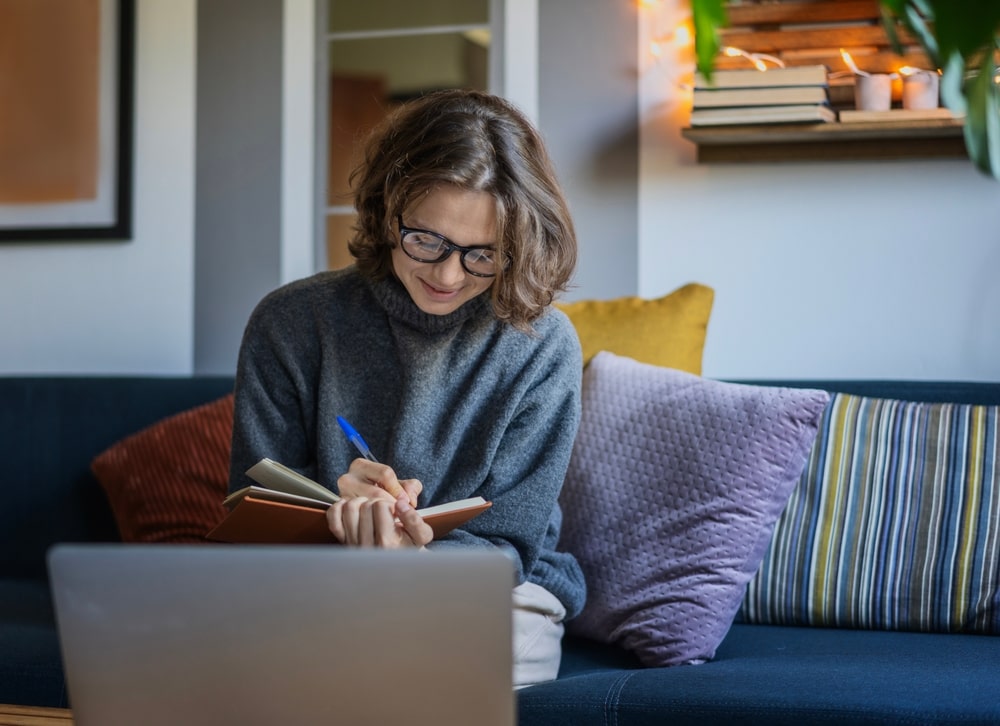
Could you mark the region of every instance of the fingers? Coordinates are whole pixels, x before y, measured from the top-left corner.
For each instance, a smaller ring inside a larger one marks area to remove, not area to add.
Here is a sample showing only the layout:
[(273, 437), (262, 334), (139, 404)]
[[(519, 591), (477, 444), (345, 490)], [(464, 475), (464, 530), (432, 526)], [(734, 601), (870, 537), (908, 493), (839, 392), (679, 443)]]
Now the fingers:
[(422, 483), (416, 479), (407, 479), (400, 482), (401, 486), (409, 500), (411, 507), (416, 507), (419, 494), (422, 492)]
[(421, 547), (433, 541), (433, 530), (412, 507), (404, 494), (397, 499), (395, 508), (396, 514), (402, 526), (402, 532), (409, 541), (410, 546)]
[(342, 499), (327, 510), (327, 519), (330, 530), (339, 542), (353, 546), (374, 546), (384, 548), (421, 547), (433, 540), (433, 530), (410, 505), (405, 492), (392, 504), (381, 499), (370, 499), (363, 497)]
[(405, 493), (403, 488), (396, 476), (394, 471), (388, 466), (371, 462), (367, 462), (374, 471), (370, 476), (371, 483), (388, 493), (389, 497), (393, 500)]
[(392, 489), (402, 490), (394, 471), (386, 465), (360, 458), (353, 461), (347, 473), (338, 478), (337, 485), (341, 496), (347, 498), (364, 497), (370, 499), (381, 499), (391, 503), (395, 500), (395, 495), (391, 493)]
[(353, 497), (349, 499), (343, 499), (332, 506), (327, 510), (327, 520), (331, 531), (340, 543), (356, 546), (372, 546), (375, 541), (376, 524), (372, 514), (376, 504), (380, 504), (384, 509), (389, 510), (392, 505), (380, 500), (374, 500), (363, 497)]
[(331, 532), (337, 541), (343, 544), (347, 544), (347, 531), (343, 519), (343, 503), (348, 500), (343, 500), (333, 505), (327, 510), (326, 515), (328, 525)]
[(378, 500), (371, 509), (373, 529), (373, 544), (378, 547), (387, 548), (397, 548), (407, 544), (402, 540), (393, 511), (393, 505)]

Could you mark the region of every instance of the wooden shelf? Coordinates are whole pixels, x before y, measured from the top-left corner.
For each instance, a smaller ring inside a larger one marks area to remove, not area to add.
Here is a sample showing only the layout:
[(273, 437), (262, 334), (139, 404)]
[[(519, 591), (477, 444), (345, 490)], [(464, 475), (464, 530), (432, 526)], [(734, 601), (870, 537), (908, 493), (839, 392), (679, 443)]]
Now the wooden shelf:
[(698, 163), (770, 162), (789, 161), (915, 159), (942, 158), (967, 158), (962, 129), (962, 119), (931, 120), (864, 123), (778, 124), (744, 126), (695, 127), (682, 129), (682, 136), (698, 146)]
[[(733, 46), (751, 54), (759, 53), (777, 56), (787, 65), (826, 65), (833, 75), (851, 73), (840, 51), (847, 50), (863, 69), (872, 73), (895, 73), (904, 65), (920, 68), (934, 67), (916, 40), (904, 32), (899, 34), (900, 46), (893, 44), (884, 30), (879, 0), (730, 0), (726, 5), (730, 25), (721, 31), (723, 46)], [(961, 120), (951, 119), (894, 120), (868, 123), (778, 124), (743, 126), (683, 128), (682, 135), (697, 145), (699, 163), (768, 162), (951, 158), (967, 158)], [(830, 102), (837, 108), (853, 105), (853, 81), (830, 77)], [(744, 56), (720, 54), (714, 59), (716, 69), (750, 68)], [(900, 106), (900, 87), (893, 88), (893, 101)]]

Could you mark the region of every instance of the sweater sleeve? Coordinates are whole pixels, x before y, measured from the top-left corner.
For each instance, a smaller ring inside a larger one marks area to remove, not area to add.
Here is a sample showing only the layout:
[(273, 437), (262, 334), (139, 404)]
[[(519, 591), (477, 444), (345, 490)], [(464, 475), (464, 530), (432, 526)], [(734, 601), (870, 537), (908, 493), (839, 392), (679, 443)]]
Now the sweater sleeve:
[[(309, 361), (317, 355), (309, 346), (309, 336), (294, 334), (303, 317), (283, 289), (264, 297), (251, 316), (242, 339), (237, 368), (230, 473), (230, 492), (252, 484), (244, 472), (263, 457), (274, 458), (308, 476), (315, 477), (314, 434), (306, 411), (310, 405), (311, 389), (306, 384)], [(290, 345), (289, 336), (295, 337), (295, 346)]]
[(555, 547), (561, 518), (558, 506), (558, 498), (569, 462), (579, 422), (582, 361), (578, 340), (569, 322), (559, 313), (554, 313), (558, 318), (550, 322), (543, 341), (538, 341), (520, 375), (523, 379), (518, 387), (523, 393), (514, 404), (509, 420), (498, 441), (486, 480), (481, 489), (482, 495), (494, 503), (490, 510), (440, 541), (431, 544), (431, 548), (457, 546), (499, 546), (510, 554), (515, 563), (519, 583), (528, 580), (538, 581), (535, 570), (545, 564), (539, 560)]

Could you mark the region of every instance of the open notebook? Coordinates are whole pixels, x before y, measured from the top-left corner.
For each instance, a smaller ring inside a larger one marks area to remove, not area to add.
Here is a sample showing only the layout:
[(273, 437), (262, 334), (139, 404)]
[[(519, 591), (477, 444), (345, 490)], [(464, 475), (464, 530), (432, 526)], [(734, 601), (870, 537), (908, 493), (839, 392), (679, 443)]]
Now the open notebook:
[(71, 707), (77, 726), (239, 724), (406, 724), (410, 726), (464, 724), (511, 726), (514, 722), (511, 631), (512, 564), (498, 551), (393, 551), (316, 546), (126, 545), (56, 545), (49, 554), (49, 567)]

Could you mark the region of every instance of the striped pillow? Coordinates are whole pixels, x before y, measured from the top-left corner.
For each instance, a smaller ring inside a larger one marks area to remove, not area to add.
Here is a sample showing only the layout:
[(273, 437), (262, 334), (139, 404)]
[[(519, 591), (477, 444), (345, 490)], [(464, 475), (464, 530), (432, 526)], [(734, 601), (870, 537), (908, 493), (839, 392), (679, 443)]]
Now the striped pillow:
[(746, 592), (741, 613), (745, 622), (947, 632), (1000, 633), (1000, 436), (997, 406), (920, 403), (837, 394), (832, 397), (803, 475), (775, 529), (767, 555)]

